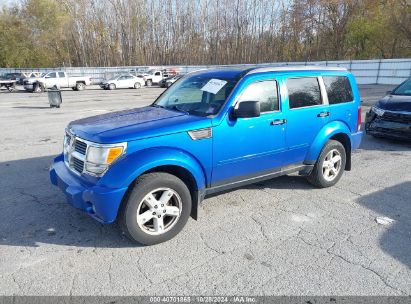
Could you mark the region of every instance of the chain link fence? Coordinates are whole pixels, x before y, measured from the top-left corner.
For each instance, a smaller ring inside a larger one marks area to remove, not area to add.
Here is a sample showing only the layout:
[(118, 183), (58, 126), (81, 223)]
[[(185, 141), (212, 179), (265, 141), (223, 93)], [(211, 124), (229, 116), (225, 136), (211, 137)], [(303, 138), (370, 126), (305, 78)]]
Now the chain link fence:
[(25, 73), (36, 72), (64, 71), (73, 76), (90, 76), (94, 85), (104, 80), (120, 73), (127, 73), (138, 74), (146, 71), (150, 69), (166, 69), (167, 71), (179, 74), (185, 74), (189, 72), (201, 69), (221, 67), (274, 66), (314, 65), (333, 66), (343, 67), (353, 73), (357, 80), (358, 84), (385, 84), (396, 85), (411, 77), (411, 58), (403, 59), (356, 60), (330, 61), (285, 62), (280, 62), (257, 64), (219, 65), (202, 65), (184, 66), (180, 65), (172, 66), (129, 66), (107, 67), (71, 67), (49, 68), (34, 69), (30, 68), (0, 68), (0, 74), (21, 72)]

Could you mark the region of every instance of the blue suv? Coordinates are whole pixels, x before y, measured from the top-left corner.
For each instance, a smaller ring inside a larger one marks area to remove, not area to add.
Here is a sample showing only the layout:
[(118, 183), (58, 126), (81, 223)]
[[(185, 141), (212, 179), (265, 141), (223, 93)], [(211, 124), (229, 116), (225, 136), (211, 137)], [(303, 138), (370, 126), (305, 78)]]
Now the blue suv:
[(56, 158), (50, 169), (51, 182), (63, 190), (70, 204), (86, 212), (95, 219), (103, 223), (111, 223), (118, 220), (125, 234), (132, 240), (148, 245), (159, 243), (170, 239), (182, 230), (190, 215), (196, 220), (200, 203), (206, 195), (296, 172), (306, 177), (316, 187), (329, 187), (338, 182), (344, 170), (351, 170), (351, 152), (359, 146), (362, 137), (360, 97), (354, 77), (344, 69), (317, 67), (259, 67), (246, 69), (228, 68), (199, 71), (186, 75), (161, 94), (151, 106), (86, 118), (71, 122), (66, 129), (63, 153)]

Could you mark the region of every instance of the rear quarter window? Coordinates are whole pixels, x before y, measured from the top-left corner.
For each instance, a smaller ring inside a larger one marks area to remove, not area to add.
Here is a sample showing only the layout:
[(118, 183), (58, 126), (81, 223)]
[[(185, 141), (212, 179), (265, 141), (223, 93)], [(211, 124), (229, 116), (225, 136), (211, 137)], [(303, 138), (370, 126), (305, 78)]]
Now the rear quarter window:
[(323, 76), (323, 79), (326, 90), (328, 96), (329, 104), (337, 104), (351, 102), (353, 101), (353, 94), (352, 90), (351, 85), (348, 78), (344, 76)]

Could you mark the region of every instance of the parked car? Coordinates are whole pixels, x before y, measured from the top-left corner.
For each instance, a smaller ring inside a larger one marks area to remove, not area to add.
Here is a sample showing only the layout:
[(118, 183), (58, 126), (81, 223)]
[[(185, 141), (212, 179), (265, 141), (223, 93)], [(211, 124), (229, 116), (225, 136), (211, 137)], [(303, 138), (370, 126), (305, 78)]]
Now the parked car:
[(394, 90), (387, 92), (388, 94), (374, 105), (366, 115), (365, 129), (367, 134), (377, 137), (383, 137), (406, 140), (411, 140), (411, 77), (395, 88)]
[(165, 71), (161, 70), (150, 70), (146, 73), (140, 75), (143, 76), (146, 86), (151, 86), (154, 84), (159, 84), (161, 80), (171, 77), (172, 75)]
[(167, 87), (166, 84), (167, 80), (171, 79), (172, 77), (173, 79), (173, 76), (169, 76), (171, 77), (165, 78), (159, 81), (159, 83), (158, 83), (161, 88), (165, 88)]
[(176, 75), (164, 79), (159, 82), (159, 86), (163, 88), (167, 88), (171, 86), (171, 85), (183, 76), (179, 75)]
[(337, 183), (345, 170), (351, 170), (351, 152), (359, 147), (362, 136), (361, 127), (361, 109), (358, 89), (352, 74), (341, 68), (309, 67), (267, 67), (263, 68), (237, 69), (233, 68), (198, 71), (187, 75), (167, 90), (150, 106), (86, 118), (71, 122), (66, 129), (63, 153), (56, 158), (50, 169), (51, 182), (61, 188), (72, 205), (83, 210), (95, 219), (103, 223), (111, 223), (117, 219), (126, 235), (133, 240), (146, 245), (159, 243), (170, 239), (182, 230), (190, 216), (197, 218), (199, 205), (205, 196), (249, 184), (296, 172), (306, 177), (316, 187), (330, 187)]
[(10, 93), (11, 92), (15, 90), (16, 80), (4, 79), (0, 79), (0, 91), (3, 88), (7, 89)]
[(4, 74), (1, 78), (4, 80), (15, 80), (16, 82), (16, 84), (22, 84), (22, 80), (26, 77), (21, 73), (20, 72), (16, 72), (14, 73), (8, 73)]
[(127, 75), (121, 74), (123, 75), (118, 75), (108, 80), (103, 82), (100, 86), (101, 88), (109, 90), (113, 90), (117, 88), (133, 88), (138, 89), (145, 85), (145, 80), (144, 82), (143, 78), (131, 75)]
[(28, 91), (33, 91), (40, 92), (53, 87), (56, 86), (59, 88), (72, 88), (73, 90), (80, 91), (84, 90), (87, 86), (91, 84), (91, 79), (87, 76), (68, 76), (67, 73), (60, 71), (54, 71), (56, 72), (51, 72), (40, 75), (40, 77), (36, 77), (26, 78), (24, 81), (24, 89)]
[(22, 73), (18, 73), (17, 77), (16, 75), (16, 80), (18, 85), (24, 85), (24, 80), (28, 78), (32, 78), (36, 77), (42, 73), (36, 72), (20, 72)]

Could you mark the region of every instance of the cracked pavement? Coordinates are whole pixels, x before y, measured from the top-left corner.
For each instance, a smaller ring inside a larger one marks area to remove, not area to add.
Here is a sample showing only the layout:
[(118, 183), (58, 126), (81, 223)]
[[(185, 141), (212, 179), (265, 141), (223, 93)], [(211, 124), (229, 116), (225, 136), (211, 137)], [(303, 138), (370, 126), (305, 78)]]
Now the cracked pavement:
[[(301, 177), (291, 175), (252, 185), (207, 198), (203, 203), (198, 222), (190, 219), (184, 230), (171, 241), (151, 247), (136, 246), (127, 240), (115, 225), (102, 225), (67, 204), (61, 191), (50, 184), (47, 171), (53, 157), (61, 152), (64, 128), (69, 121), (83, 117), (150, 104), (163, 90), (158, 88), (145, 88), (138, 90), (119, 90), (115, 91), (87, 90), (82, 92), (64, 91), (62, 109), (49, 109), (46, 94), (12, 93), (0, 92), (0, 119), (2, 130), (0, 139), (0, 295), (318, 295), (411, 295), (411, 144), (402, 143), (365, 136), (360, 149), (353, 154), (353, 170), (345, 173), (337, 186), (326, 189), (315, 189)], [(390, 86), (362, 86), (361, 94), (364, 101), (363, 114)], [(394, 222), (387, 226), (379, 225), (375, 219), (380, 216), (390, 217)]]

